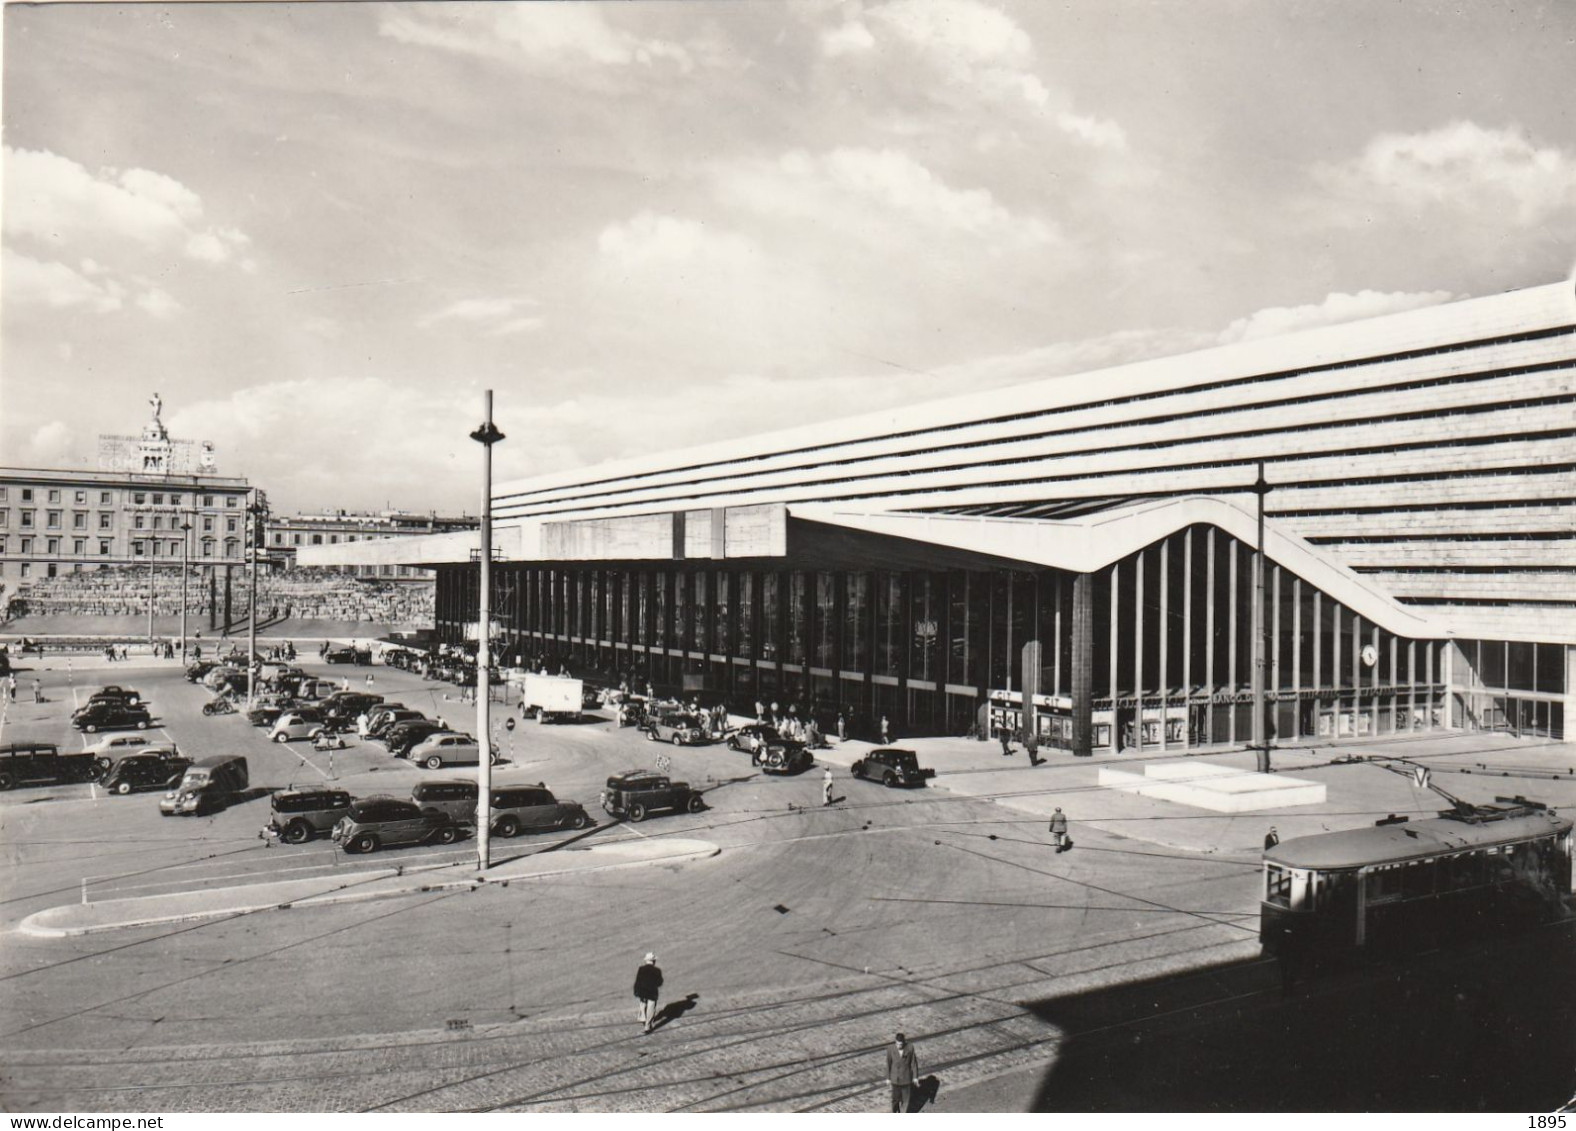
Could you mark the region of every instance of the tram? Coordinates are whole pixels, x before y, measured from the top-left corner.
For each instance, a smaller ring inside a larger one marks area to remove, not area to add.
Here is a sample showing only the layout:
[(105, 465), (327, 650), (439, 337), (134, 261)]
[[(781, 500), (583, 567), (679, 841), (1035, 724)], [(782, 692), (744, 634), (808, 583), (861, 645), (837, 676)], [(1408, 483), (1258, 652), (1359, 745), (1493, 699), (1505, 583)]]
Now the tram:
[(1573, 821), (1540, 803), (1517, 796), (1482, 805), (1463, 802), (1431, 819), (1389, 817), (1371, 827), (1289, 839), (1264, 852), (1260, 939), (1266, 953), (1299, 959), (1355, 953), (1417, 951), (1459, 938), (1477, 936), (1560, 919), (1571, 914)]

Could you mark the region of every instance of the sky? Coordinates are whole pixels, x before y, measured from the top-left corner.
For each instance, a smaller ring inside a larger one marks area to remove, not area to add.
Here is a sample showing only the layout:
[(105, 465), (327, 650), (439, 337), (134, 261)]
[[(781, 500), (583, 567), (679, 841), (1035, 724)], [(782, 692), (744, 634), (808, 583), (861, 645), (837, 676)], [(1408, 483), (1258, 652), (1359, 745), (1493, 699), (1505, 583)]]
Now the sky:
[(1199, 0), (983, 0), (571, 3), (42, 4), (4, 8), (0, 295), (0, 465), (93, 468), (98, 434), (138, 432), (157, 391), (172, 436), (215, 442), (220, 472), (249, 477), (280, 511), (391, 509), (477, 512), (481, 448), (468, 439), (494, 389), (499, 481), (965, 392), (1010, 406), (1013, 384), (1560, 280), (1576, 265), (1576, 3), (1477, 4)]

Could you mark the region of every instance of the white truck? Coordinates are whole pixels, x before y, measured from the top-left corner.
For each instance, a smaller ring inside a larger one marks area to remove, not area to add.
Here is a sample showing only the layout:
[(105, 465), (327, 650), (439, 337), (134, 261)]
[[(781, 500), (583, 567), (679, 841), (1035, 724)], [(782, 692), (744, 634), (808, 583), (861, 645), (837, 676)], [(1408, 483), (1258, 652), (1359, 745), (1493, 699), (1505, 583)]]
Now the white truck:
[(526, 672), (521, 679), (521, 709), (523, 714), (535, 714), (540, 723), (568, 720), (579, 721), (582, 712), (584, 689), (582, 680), (566, 676), (557, 676)]

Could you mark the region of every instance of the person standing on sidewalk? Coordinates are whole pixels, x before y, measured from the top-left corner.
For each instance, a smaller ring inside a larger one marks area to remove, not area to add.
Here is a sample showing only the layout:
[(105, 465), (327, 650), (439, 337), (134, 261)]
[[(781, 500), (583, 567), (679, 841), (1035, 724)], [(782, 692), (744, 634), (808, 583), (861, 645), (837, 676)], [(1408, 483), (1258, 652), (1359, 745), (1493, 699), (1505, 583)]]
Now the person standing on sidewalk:
[(1065, 851), (1068, 844), (1068, 822), (1061, 808), (1057, 807), (1054, 812), (1049, 824), (1050, 835), (1058, 853)]
[(895, 1034), (894, 1043), (886, 1052), (886, 1076), (891, 1089), (891, 1111), (896, 1114), (909, 1112), (912, 1090), (919, 1078), (919, 1068), (915, 1051), (906, 1041), (905, 1035), (900, 1032)]
[(828, 806), (832, 804), (833, 794), (833, 772), (829, 765), (825, 770), (823, 781), (823, 805)]
[(17, 682), (14, 673), (7, 676), (7, 688), (9, 699), (15, 702), (17, 695)]
[(644, 962), (637, 970), (634, 985), (634, 994), (640, 1002), (639, 1015), (645, 1034), (652, 1032), (656, 1016), (656, 1007), (664, 977), (657, 963), (657, 956), (649, 951), (645, 956)]

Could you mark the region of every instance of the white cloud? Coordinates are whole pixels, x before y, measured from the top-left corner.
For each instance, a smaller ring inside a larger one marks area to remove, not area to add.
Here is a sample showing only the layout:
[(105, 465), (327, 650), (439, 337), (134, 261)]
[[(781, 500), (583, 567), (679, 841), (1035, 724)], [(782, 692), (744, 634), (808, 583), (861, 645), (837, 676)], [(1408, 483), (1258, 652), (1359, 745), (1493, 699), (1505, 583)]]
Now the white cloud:
[(718, 193), (726, 203), (761, 213), (808, 219), (868, 235), (897, 225), (933, 234), (955, 234), (995, 242), (1044, 245), (1060, 238), (1053, 225), (1036, 217), (1015, 216), (984, 189), (954, 189), (901, 150), (844, 148), (818, 155), (795, 149), (774, 162), (748, 161), (715, 169)]
[(714, 230), (695, 220), (654, 213), (648, 210), (638, 214), (626, 222), (609, 225), (598, 236), (598, 250), (620, 269), (633, 270), (705, 262), (741, 265), (757, 257), (757, 253), (749, 241), (734, 233)]
[(1360, 203), (1389, 203), (1412, 211), (1441, 207), (1468, 214), (1498, 216), (1510, 213), (1523, 225), (1536, 224), (1555, 214), (1576, 209), (1576, 156), (1554, 146), (1539, 146), (1519, 128), (1494, 129), (1459, 120), (1431, 131), (1412, 134), (1382, 134), (1372, 139), (1359, 156), (1343, 164), (1319, 166), (1315, 173), (1328, 187)]
[(1064, 132), (1082, 141), (1098, 148), (1121, 150), (1127, 148), (1127, 140), (1125, 132), (1120, 126), (1109, 120), (1063, 112), (1056, 117), (1057, 124)]
[(875, 47), (875, 38), (864, 24), (857, 20), (851, 20), (841, 26), (823, 31), (820, 38), (821, 51), (828, 57), (863, 53)]
[(122, 308), (125, 289), (112, 279), (97, 281), (63, 264), (38, 260), (8, 248), (0, 249), (5, 302), (19, 307), (42, 306), (55, 309), (82, 308), (98, 313), (108, 313)]
[(24, 442), (23, 461), (27, 466), (40, 467), (65, 467), (80, 462), (80, 454), (73, 448), (79, 437), (79, 430), (59, 420), (52, 420), (35, 430)]
[(546, 323), (544, 318), (533, 315), (523, 315), (518, 312), (539, 305), (535, 299), (522, 296), (501, 296), (488, 298), (471, 298), (458, 300), (420, 320), (418, 325), (425, 329), (441, 322), (456, 321), (481, 329), (489, 336), (504, 336), (538, 329)]
[(608, 67), (647, 66), (663, 61), (686, 73), (696, 65), (692, 53), (680, 44), (660, 39), (642, 38), (610, 24), (601, 5), (565, 2), (471, 5), (425, 4), (396, 4), (385, 11), (378, 26), (382, 35), (412, 44), (501, 59), (517, 59), (544, 65), (570, 67), (588, 62)]
[(1331, 293), (1320, 303), (1291, 307), (1266, 308), (1234, 321), (1218, 335), (1217, 342), (1224, 344), (1274, 336), (1417, 309), (1450, 301), (1458, 297), (1447, 291), (1385, 293), (1365, 290), (1355, 294)]
[(153, 287), (140, 293), (135, 300), (138, 307), (153, 316), (159, 318), (169, 318), (182, 309), (179, 303), (166, 292), (159, 288)]

